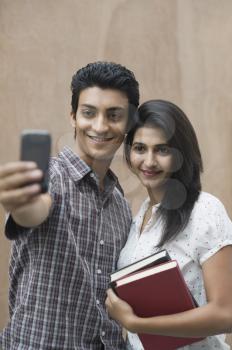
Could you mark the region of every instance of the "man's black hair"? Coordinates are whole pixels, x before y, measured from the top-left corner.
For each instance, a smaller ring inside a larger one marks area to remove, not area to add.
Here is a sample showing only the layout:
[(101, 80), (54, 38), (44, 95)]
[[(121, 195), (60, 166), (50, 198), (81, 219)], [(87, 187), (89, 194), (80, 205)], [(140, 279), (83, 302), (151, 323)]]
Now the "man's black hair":
[(71, 85), (72, 97), (71, 101), (72, 111), (75, 117), (78, 107), (79, 96), (82, 90), (92, 87), (96, 86), (103, 89), (110, 89), (119, 90), (127, 96), (129, 104), (129, 122), (128, 129), (130, 129), (135, 113), (139, 104), (139, 84), (135, 78), (134, 73), (122, 65), (111, 62), (99, 61), (98, 62), (90, 63), (86, 66), (80, 69), (73, 75)]

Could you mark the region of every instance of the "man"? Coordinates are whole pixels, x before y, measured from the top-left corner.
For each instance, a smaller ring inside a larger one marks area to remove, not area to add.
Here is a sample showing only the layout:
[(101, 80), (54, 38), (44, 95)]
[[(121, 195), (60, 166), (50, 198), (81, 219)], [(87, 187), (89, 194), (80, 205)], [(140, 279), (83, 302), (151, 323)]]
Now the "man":
[(76, 150), (65, 147), (61, 153), (50, 161), (50, 178), (49, 193), (41, 194), (39, 184), (28, 185), (29, 182), (41, 180), (42, 174), (33, 162), (20, 162), (10, 163), (0, 167), (0, 201), (5, 209), (10, 215), (6, 224), (6, 234), (8, 238), (14, 239), (10, 267), (10, 291), (9, 295), (10, 321), (2, 333), (0, 346), (4, 350), (44, 350), (125, 349), (120, 327), (112, 320), (108, 318), (104, 304), (110, 274), (115, 268), (119, 253), (125, 242), (131, 224), (131, 214), (116, 177), (109, 169), (113, 156), (123, 141), (125, 133), (133, 120), (134, 112), (139, 102), (138, 84), (132, 72), (119, 64), (103, 62), (95, 62), (81, 69), (73, 76), (71, 87), (72, 93), (72, 102), (71, 123), (75, 132)]

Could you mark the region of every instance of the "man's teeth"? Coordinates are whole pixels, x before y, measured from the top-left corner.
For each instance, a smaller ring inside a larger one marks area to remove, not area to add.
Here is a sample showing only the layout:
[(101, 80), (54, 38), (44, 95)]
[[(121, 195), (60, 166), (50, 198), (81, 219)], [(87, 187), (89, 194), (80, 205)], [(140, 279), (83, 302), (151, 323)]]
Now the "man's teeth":
[(111, 139), (112, 138), (108, 138), (93, 136), (88, 136), (91, 138), (98, 141), (107, 141)]

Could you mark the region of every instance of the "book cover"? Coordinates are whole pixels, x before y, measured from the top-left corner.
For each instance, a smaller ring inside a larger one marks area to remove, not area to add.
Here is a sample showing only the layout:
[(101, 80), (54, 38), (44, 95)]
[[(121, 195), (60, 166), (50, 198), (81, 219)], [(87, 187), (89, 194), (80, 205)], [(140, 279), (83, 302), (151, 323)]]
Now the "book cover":
[(166, 249), (163, 249), (149, 256), (137, 261), (118, 270), (112, 273), (110, 277), (111, 278), (111, 282), (113, 282), (127, 275), (136, 271), (138, 271), (144, 268), (147, 268), (151, 266), (160, 264), (171, 260), (171, 258), (168, 253)]
[[(115, 289), (119, 297), (129, 303), (137, 315), (141, 317), (151, 317), (161, 315), (167, 315), (186, 311), (195, 308), (195, 305), (178, 265), (177, 261), (172, 260), (165, 263), (132, 273), (126, 277), (122, 278), (115, 282)], [(166, 336), (146, 334), (138, 334), (145, 350), (152, 350), (156, 349), (163, 350), (172, 350), (201, 340), (204, 338), (189, 338)]]

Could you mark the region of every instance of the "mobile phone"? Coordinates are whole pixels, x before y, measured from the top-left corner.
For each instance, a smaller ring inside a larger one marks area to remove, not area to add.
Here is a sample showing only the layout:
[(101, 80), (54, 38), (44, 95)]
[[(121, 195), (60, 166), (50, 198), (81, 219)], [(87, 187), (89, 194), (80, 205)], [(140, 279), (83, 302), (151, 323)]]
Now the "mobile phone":
[(43, 177), (40, 182), (41, 188), (41, 192), (43, 193), (47, 192), (48, 188), (48, 171), (49, 161), (51, 149), (51, 137), (48, 131), (44, 130), (24, 130), (21, 135), (21, 150), (20, 159), (23, 161), (33, 161), (37, 163), (39, 169), (41, 169), (43, 173)]

